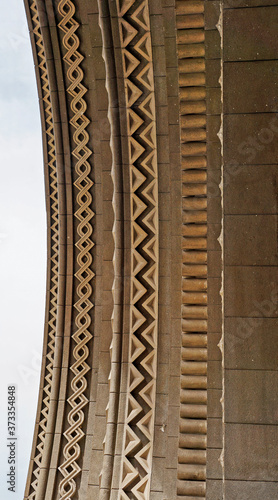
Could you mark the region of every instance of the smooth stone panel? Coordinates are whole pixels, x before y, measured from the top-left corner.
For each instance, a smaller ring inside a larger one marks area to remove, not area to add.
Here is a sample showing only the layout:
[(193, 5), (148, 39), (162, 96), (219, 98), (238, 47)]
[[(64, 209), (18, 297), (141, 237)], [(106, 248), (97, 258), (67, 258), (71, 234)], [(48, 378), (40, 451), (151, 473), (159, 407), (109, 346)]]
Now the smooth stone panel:
[(263, 267), (227, 266), (225, 270), (224, 286), (225, 290), (225, 316), (260, 317), (278, 317), (278, 268), (270, 266)]
[(219, 360), (217, 361), (208, 361), (207, 366), (208, 367), (207, 384), (208, 389), (221, 389), (222, 387), (222, 372), (221, 361)]
[(243, 113), (266, 112), (275, 112), (277, 108), (278, 72), (278, 61), (251, 61), (247, 62), (224, 63), (224, 113)]
[(257, 481), (253, 482), (247, 481), (226, 481), (225, 486), (226, 500), (273, 500), (278, 498), (278, 482), (261, 482)]
[(277, 215), (240, 215), (230, 216), (226, 215), (224, 226), (224, 235), (225, 265), (278, 265), (278, 258), (277, 243), (278, 239), (277, 230)]
[(277, 361), (278, 357), (278, 319), (272, 318), (226, 318), (224, 329), (225, 333), (224, 337), (225, 347), (225, 367), (235, 369), (245, 369), (278, 370), (278, 365)]
[(219, 448), (219, 449), (223, 447), (223, 434), (222, 430), (223, 426), (222, 418), (210, 418), (210, 416), (207, 420), (207, 447), (210, 448)]
[[(223, 0), (224, 9), (225, 8), (229, 9), (233, 8), (254, 7), (264, 7), (266, 4), (266, 0)], [(278, 1), (276, 0), (267, 0), (267, 5), (269, 6), (273, 6), (278, 5)]]
[(207, 409), (208, 413), (208, 418), (214, 419), (218, 419), (218, 418), (222, 419), (222, 407), (220, 402), (222, 395), (222, 388), (220, 389), (208, 389), (207, 393), (208, 401)]
[(206, 500), (223, 500), (223, 484), (222, 480), (211, 479), (207, 479), (206, 483), (207, 487), (206, 492)]
[(252, 60), (277, 59), (278, 47), (278, 39), (277, 35), (278, 27), (278, 6), (268, 7), (248, 8), (248, 13), (246, 8), (239, 8), (224, 11), (224, 61)]
[(278, 473), (277, 448), (278, 432), (278, 426), (269, 425), (235, 424), (226, 423), (225, 428), (225, 467), (226, 479), (240, 480), (269, 481), (277, 481)]
[(220, 456), (222, 451), (222, 447), (218, 449), (207, 449), (207, 464), (206, 475), (207, 479), (218, 480), (222, 479), (222, 469), (220, 461)]
[(226, 167), (224, 174), (224, 210), (225, 214), (278, 214), (278, 195), (276, 187), (278, 184), (278, 165), (273, 165), (243, 166)]
[(232, 423), (240, 422), (241, 423), (268, 424), (278, 424), (278, 371), (256, 370), (225, 370), (225, 421)]
[(226, 165), (263, 165), (268, 164), (272, 165), (278, 162), (278, 121), (275, 113), (258, 113), (256, 114), (242, 114), (226, 115), (224, 118), (224, 161)]

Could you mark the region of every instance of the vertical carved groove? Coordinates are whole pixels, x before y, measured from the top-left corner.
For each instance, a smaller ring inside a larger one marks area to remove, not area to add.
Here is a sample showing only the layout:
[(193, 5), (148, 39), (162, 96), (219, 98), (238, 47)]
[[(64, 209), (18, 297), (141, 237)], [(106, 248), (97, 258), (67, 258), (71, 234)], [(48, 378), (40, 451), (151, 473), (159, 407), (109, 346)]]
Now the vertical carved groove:
[(89, 137), (86, 129), (89, 123), (86, 113), (87, 106), (84, 97), (87, 91), (82, 82), (84, 74), (81, 65), (83, 58), (78, 49), (80, 44), (76, 31), (79, 25), (74, 18), (75, 8), (72, 0), (60, 0), (58, 6), (59, 13), (62, 17), (58, 27), (64, 32), (63, 45), (66, 50), (64, 59), (68, 67), (67, 74), (70, 84), (67, 91), (71, 98), (70, 104), (73, 115), (70, 122), (74, 129), (73, 137), (74, 147), (72, 154), (76, 161), (75, 166), (76, 178), (74, 185), (77, 189), (76, 199), (78, 207), (74, 215), (77, 220), (77, 234), (78, 238), (75, 244), (77, 249), (77, 265), (78, 269), (75, 275), (79, 283), (76, 288), (78, 299), (74, 305), (77, 311), (75, 322), (76, 331), (72, 335), (75, 344), (73, 348), (74, 362), (70, 368), (74, 376), (71, 382), (71, 393), (67, 400), (71, 408), (67, 416), (69, 427), (65, 430), (64, 435), (67, 441), (63, 450), (64, 460), (59, 469), (63, 476), (59, 486), (59, 493), (61, 500), (69, 500), (76, 493), (76, 483), (75, 479), (81, 469), (78, 461), (80, 457), (80, 441), (85, 434), (82, 428), (84, 421), (84, 408), (88, 402), (85, 392), (87, 385), (87, 380), (86, 376), (90, 368), (87, 362), (89, 350), (87, 345), (92, 336), (89, 330), (91, 322), (90, 312), (94, 306), (91, 301), (92, 291), (91, 282), (95, 273), (91, 270), (92, 260), (91, 251), (94, 245), (91, 237), (93, 230), (91, 220), (94, 214), (91, 208), (92, 196), (90, 192), (93, 182), (90, 178), (91, 168), (88, 159), (93, 152), (87, 147)]
[(121, 148), (121, 142), (119, 134), (120, 126), (120, 120), (118, 114), (113, 113), (113, 109), (120, 104), (110, 96), (115, 96), (117, 89), (115, 60), (110, 58), (111, 50), (112, 29), (110, 18), (105, 16), (105, 11), (108, 7), (108, 1), (98, 0), (99, 16), (99, 23), (102, 33), (103, 47), (102, 56), (105, 62), (106, 74), (106, 85), (109, 100), (108, 117), (111, 129), (111, 137), (110, 142), (112, 157), (111, 175), (113, 183), (113, 194), (112, 203), (114, 215), (114, 222), (112, 231), (114, 243), (113, 265), (114, 277), (112, 288), (113, 298), (113, 310), (111, 319), (112, 329), (112, 339), (110, 347), (110, 357), (111, 367), (108, 379), (109, 383), (109, 398), (106, 410), (106, 431), (103, 446), (104, 453), (102, 469), (99, 478), (99, 499), (104, 500), (110, 500), (115, 459), (115, 453), (118, 419), (121, 373), (121, 356), (123, 340), (123, 322), (124, 284), (123, 280), (124, 272), (123, 221), (124, 217), (123, 202), (123, 180)]
[(181, 156), (182, 172), (183, 224), (182, 233), (183, 239), (182, 318), (181, 385), (180, 432), (178, 455), (178, 480), (177, 495), (181, 497), (196, 497), (205, 499), (206, 491), (206, 452), (207, 414), (207, 249), (207, 204), (206, 195), (207, 191), (206, 156), (206, 111), (204, 23), (204, 1), (178, 1), (176, 7), (177, 42), (179, 65)]

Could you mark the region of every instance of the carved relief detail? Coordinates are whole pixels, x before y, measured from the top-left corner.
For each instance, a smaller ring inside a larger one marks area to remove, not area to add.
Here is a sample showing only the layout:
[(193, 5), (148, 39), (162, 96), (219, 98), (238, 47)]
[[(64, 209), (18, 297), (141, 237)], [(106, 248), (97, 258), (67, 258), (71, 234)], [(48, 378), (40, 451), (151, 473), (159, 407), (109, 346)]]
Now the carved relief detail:
[(38, 426), (36, 447), (31, 482), (28, 495), (28, 500), (34, 500), (36, 496), (42, 462), (48, 419), (50, 407), (50, 399), (53, 375), (53, 370), (57, 313), (58, 271), (58, 246), (59, 238), (58, 215), (58, 197), (57, 180), (56, 157), (53, 118), (46, 59), (38, 14), (37, 5), (36, 0), (34, 0), (30, 6), (30, 10), (32, 17), (33, 31), (37, 48), (38, 65), (39, 69), (42, 88), (43, 104), (45, 127), (45, 132), (47, 140), (48, 173), (49, 177), (50, 199), (50, 207), (49, 211), (50, 219), (50, 229), (49, 233), (50, 243), (50, 274), (49, 310), (47, 320), (47, 348), (45, 356), (44, 382), (45, 384), (43, 388), (40, 415), (40, 420)]
[(119, 499), (135, 498), (142, 500), (150, 499), (150, 482), (152, 465), (156, 384), (157, 347), (158, 293), (158, 193), (155, 103), (152, 52), (148, 1), (122, 1), (118, 0), (117, 4), (124, 76), (126, 116), (127, 121), (129, 174), (130, 178), (131, 226), (131, 288), (128, 381)]
[(94, 216), (92, 209), (92, 196), (90, 191), (94, 182), (90, 179), (91, 167), (88, 160), (92, 153), (87, 145), (89, 141), (89, 135), (86, 129), (89, 123), (86, 113), (87, 106), (84, 97), (87, 91), (83, 84), (83, 72), (81, 65), (83, 58), (79, 51), (80, 42), (76, 32), (79, 26), (74, 18), (75, 6), (71, 0), (60, 0), (58, 6), (59, 13), (62, 17), (58, 27), (63, 31), (63, 45), (66, 50), (64, 59), (68, 67), (67, 76), (70, 83), (67, 90), (70, 97), (70, 104), (72, 115), (70, 122), (74, 129), (73, 136), (74, 147), (72, 154), (75, 160), (75, 168), (76, 178), (74, 185), (77, 189), (76, 201), (78, 207), (74, 215), (77, 221), (77, 240), (75, 244), (77, 251), (77, 271), (75, 275), (78, 281), (76, 292), (78, 298), (74, 305), (77, 312), (75, 323), (75, 330), (72, 336), (74, 343), (72, 352), (74, 360), (70, 368), (73, 374), (71, 385), (71, 393), (67, 400), (70, 407), (67, 416), (68, 428), (63, 432), (67, 442), (64, 447), (63, 452), (64, 459), (59, 469), (63, 476), (59, 486), (60, 500), (70, 500), (76, 492), (76, 483), (75, 479), (81, 470), (78, 460), (80, 456), (80, 441), (85, 434), (82, 428), (84, 421), (84, 407), (89, 403), (85, 393), (87, 386), (87, 374), (90, 368), (87, 362), (89, 354), (88, 343), (92, 336), (89, 330), (91, 319), (90, 313), (93, 307), (92, 299), (92, 287), (91, 282), (95, 274), (92, 270), (92, 258), (91, 251), (94, 245), (91, 237), (93, 230), (91, 221)]
[(205, 499), (206, 493), (206, 452), (207, 414), (207, 246), (207, 203), (206, 114), (205, 61), (204, 0), (196, 3), (177, 1), (176, 5), (177, 43), (179, 66), (181, 144), (183, 215), (183, 250), (182, 295), (183, 300), (182, 313), (181, 392), (180, 432), (178, 456), (178, 484), (177, 495), (183, 498), (194, 497)]

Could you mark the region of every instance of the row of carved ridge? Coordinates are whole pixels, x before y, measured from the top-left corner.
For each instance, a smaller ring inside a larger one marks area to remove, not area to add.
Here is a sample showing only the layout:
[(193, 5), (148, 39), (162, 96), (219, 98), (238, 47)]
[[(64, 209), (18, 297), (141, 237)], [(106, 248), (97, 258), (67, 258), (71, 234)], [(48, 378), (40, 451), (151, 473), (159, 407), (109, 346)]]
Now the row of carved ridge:
[(180, 118), (183, 212), (183, 221), (182, 234), (183, 238), (182, 299), (181, 395), (180, 428), (178, 459), (178, 482), (177, 491), (178, 497), (206, 499), (206, 445), (207, 423), (207, 253), (207, 211), (206, 132), (205, 48), (204, 13), (204, 1), (178, 1), (176, 6), (177, 45), (179, 68)]

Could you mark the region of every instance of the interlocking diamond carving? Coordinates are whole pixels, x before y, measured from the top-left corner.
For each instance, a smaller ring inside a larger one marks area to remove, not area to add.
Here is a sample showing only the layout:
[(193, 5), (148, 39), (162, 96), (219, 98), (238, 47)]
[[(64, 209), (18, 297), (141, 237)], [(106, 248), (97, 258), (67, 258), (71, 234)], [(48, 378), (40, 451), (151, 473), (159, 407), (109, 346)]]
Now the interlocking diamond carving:
[(94, 182), (90, 178), (91, 166), (88, 160), (92, 153), (87, 145), (89, 141), (89, 135), (86, 129), (89, 123), (86, 113), (87, 106), (84, 97), (87, 91), (83, 83), (83, 72), (81, 65), (83, 58), (79, 51), (80, 42), (76, 32), (80, 24), (74, 19), (75, 12), (74, 3), (70, 0), (60, 0), (58, 6), (59, 13), (62, 17), (58, 27), (63, 31), (63, 44), (66, 51), (64, 59), (68, 67), (67, 74), (70, 83), (67, 90), (71, 99), (70, 104), (73, 115), (70, 122), (74, 129), (73, 137), (74, 147), (72, 154), (75, 160), (75, 171), (77, 175), (74, 185), (77, 189), (76, 199), (78, 207), (74, 215), (77, 220), (77, 232), (78, 238), (76, 243), (77, 253), (77, 271), (75, 275), (78, 281), (76, 290), (78, 298), (74, 305), (77, 311), (75, 322), (76, 331), (71, 335), (74, 342), (73, 353), (74, 361), (70, 368), (74, 376), (71, 382), (71, 393), (68, 398), (68, 402), (71, 408), (67, 416), (69, 427), (65, 430), (64, 435), (67, 441), (63, 450), (63, 462), (59, 468), (63, 476), (59, 486), (59, 493), (61, 500), (71, 499), (76, 491), (76, 483), (75, 479), (81, 470), (78, 460), (80, 456), (80, 441), (84, 435), (83, 425), (84, 421), (84, 408), (88, 402), (85, 392), (87, 385), (86, 375), (90, 369), (87, 359), (89, 354), (88, 343), (92, 336), (89, 330), (91, 319), (90, 313), (93, 307), (92, 298), (92, 280), (95, 275), (91, 268), (92, 264), (92, 258), (91, 251), (94, 245), (91, 237), (93, 232), (92, 221), (94, 214), (92, 210), (92, 196), (90, 192)]
[(59, 236), (58, 213), (58, 199), (57, 178), (56, 157), (53, 118), (52, 108), (49, 85), (47, 65), (36, 0), (34, 0), (30, 6), (30, 10), (32, 14), (33, 31), (35, 38), (37, 50), (38, 63), (42, 88), (44, 118), (46, 126), (45, 131), (47, 142), (48, 170), (50, 194), (50, 230), (49, 234), (50, 242), (50, 285), (49, 300), (50, 306), (47, 321), (47, 345), (46, 360), (44, 374), (45, 386), (44, 384), (41, 406), (41, 420), (40, 418), (37, 434), (37, 439), (32, 476), (28, 499), (33, 500), (36, 498), (36, 494), (42, 462), (50, 404), (50, 399), (52, 383), (56, 328), (57, 312), (58, 270), (58, 252)]

